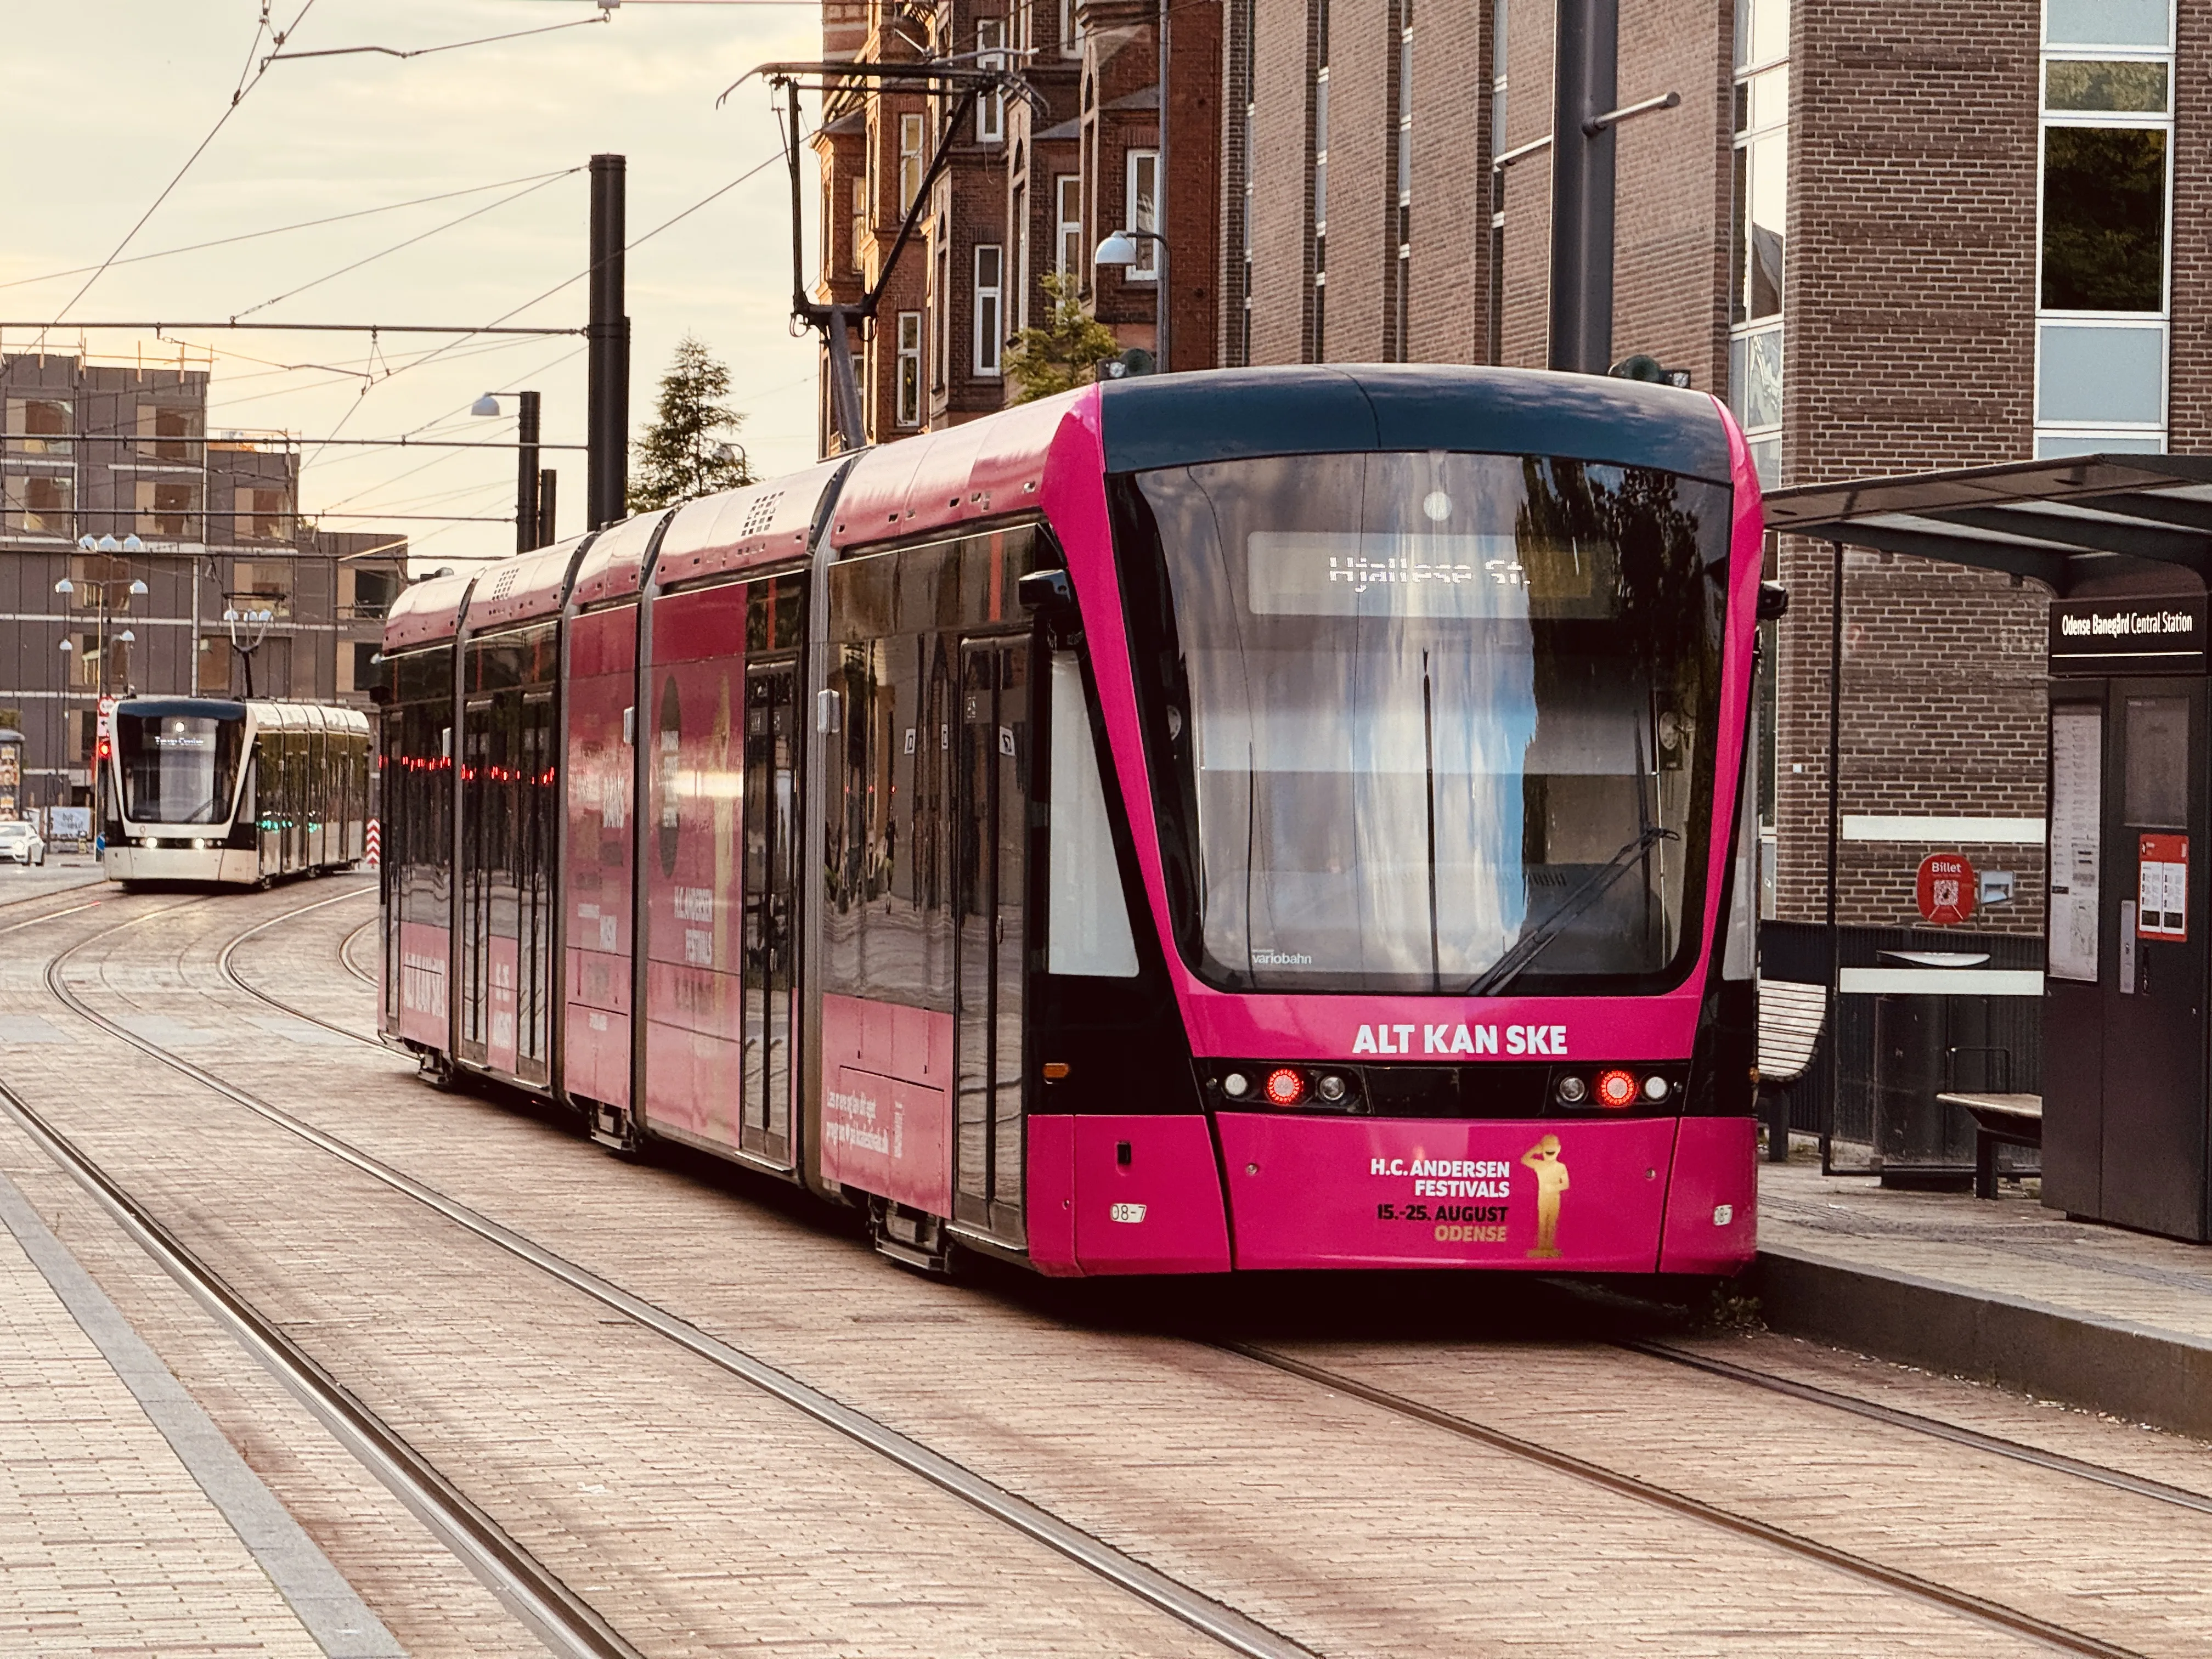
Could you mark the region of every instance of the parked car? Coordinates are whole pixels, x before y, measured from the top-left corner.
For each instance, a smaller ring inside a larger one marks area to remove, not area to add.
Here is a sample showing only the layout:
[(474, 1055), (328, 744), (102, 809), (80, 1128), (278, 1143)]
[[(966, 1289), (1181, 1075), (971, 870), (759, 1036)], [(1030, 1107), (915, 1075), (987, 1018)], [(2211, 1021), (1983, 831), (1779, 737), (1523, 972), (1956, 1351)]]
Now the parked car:
[(0, 821), (0, 860), (18, 862), (27, 867), (34, 864), (43, 866), (46, 854), (46, 845), (33, 824), (25, 820)]

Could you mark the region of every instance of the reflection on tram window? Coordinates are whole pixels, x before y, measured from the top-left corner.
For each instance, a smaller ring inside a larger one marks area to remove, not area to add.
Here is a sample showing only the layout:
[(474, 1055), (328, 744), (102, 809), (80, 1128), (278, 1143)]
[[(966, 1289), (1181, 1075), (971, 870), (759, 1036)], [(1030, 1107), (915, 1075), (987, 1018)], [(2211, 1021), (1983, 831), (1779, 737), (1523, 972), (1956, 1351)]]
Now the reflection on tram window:
[(1224, 988), (1498, 994), (1510, 977), (1522, 989), (1650, 988), (1680, 969), (1706, 860), (1729, 500), (1726, 487), (1645, 471), (1547, 459), (1435, 453), (1352, 455), (1239, 461), (1140, 474), (1120, 503), (1133, 586), (1166, 582), (1154, 603), (1133, 605), (1149, 731), (1163, 749), (1161, 817), (1194, 855), (1196, 891), (1176, 890), (1177, 930), (1195, 969)]

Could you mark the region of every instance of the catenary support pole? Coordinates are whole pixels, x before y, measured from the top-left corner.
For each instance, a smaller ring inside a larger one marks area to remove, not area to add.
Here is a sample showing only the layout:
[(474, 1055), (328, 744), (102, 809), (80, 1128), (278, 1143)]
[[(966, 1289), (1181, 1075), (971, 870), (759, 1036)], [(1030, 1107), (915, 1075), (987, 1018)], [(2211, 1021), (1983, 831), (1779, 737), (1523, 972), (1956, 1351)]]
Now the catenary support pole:
[(519, 392), (516, 515), (516, 552), (526, 553), (543, 544), (538, 525), (538, 473), (540, 425), (540, 394), (533, 390)]
[(1841, 664), (1845, 550), (1842, 542), (1831, 543), (1832, 563), (1830, 635), (1831, 650), (1827, 744), (1827, 807), (1825, 915), (1827, 952), (1827, 1018), (1825, 1029), (1824, 1100), (1820, 1123), (1820, 1152), (1823, 1175), (1833, 1173), (1832, 1152), (1840, 1079), (1841, 1014), (1840, 996), (1840, 948), (1838, 889), (1839, 871)]
[(1602, 374), (1611, 362), (1616, 137), (1610, 123), (1589, 131), (1593, 118), (1614, 110), (1617, 88), (1618, 0), (1556, 0), (1554, 125), (1551, 149), (1553, 185), (1548, 367), (1555, 370)]
[(629, 326), (624, 310), (624, 274), (626, 161), (621, 155), (602, 154), (591, 157), (589, 319), (587, 325), (587, 476), (586, 529), (597, 529), (623, 517), (626, 508)]
[(541, 544), (549, 544), (558, 539), (557, 525), (557, 471), (550, 468), (540, 470), (538, 476), (537, 514)]

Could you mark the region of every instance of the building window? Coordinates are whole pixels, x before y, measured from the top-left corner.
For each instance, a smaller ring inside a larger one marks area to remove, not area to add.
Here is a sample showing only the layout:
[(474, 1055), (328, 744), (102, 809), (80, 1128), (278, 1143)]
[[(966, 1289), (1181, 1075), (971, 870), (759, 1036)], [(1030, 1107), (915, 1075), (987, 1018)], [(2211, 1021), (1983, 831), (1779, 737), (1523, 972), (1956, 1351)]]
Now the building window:
[(4, 522), (7, 531), (28, 535), (70, 537), (75, 536), (75, 477), (72, 471), (10, 472), (4, 477)]
[(979, 245), (974, 251), (974, 373), (980, 377), (999, 378), (1004, 332), (1003, 299), (1003, 250), (1000, 245)]
[(1015, 242), (1015, 272), (1016, 309), (1015, 325), (1018, 331), (1030, 326), (1031, 276), (1030, 229), (1026, 182), (1015, 185), (1011, 194), (1011, 223)]
[(112, 614), (129, 611), (131, 605), (131, 585), (134, 578), (131, 565), (125, 558), (99, 554), (72, 554), (70, 563), (70, 603), (82, 612), (104, 610)]
[(1395, 78), (1392, 94), (1392, 143), (1395, 155), (1394, 184), (1389, 204), (1385, 298), (1387, 306), (1385, 360), (1402, 362), (1409, 360), (1409, 303), (1411, 244), (1413, 51), (1412, 0), (1398, 0), (1395, 7)]
[(198, 408), (141, 403), (137, 409), (137, 452), (143, 456), (173, 464), (197, 465), (202, 461), (198, 441), (204, 434), (204, 413)]
[(924, 152), (925, 120), (918, 112), (899, 116), (898, 147), (899, 211), (902, 216), (910, 210), (919, 194), (926, 168)]
[[(1006, 24), (1003, 19), (982, 19), (976, 21), (976, 68), (988, 71), (1003, 71), (1009, 62), (1003, 50), (1006, 45)], [(979, 99), (976, 107), (976, 138), (979, 143), (994, 143), (1003, 142), (1006, 130), (1006, 95), (1002, 89), (993, 89)]]
[(1312, 297), (1311, 361), (1325, 361), (1328, 197), (1329, 139), (1329, 0), (1318, 0), (1316, 8), (1316, 75), (1311, 107), (1311, 232), (1313, 281)]
[(98, 688), (101, 684), (101, 634), (97, 631), (77, 633), (74, 637), (74, 647), (69, 654), (70, 661), (69, 683), (71, 689)]
[(240, 539), (288, 541), (291, 538), (289, 492), (282, 488), (271, 489), (240, 488), (235, 494), (235, 532)]
[(180, 539), (201, 540), (204, 532), (200, 483), (196, 480), (141, 477), (135, 482), (136, 531), (140, 534)]
[(921, 425), (922, 333), (923, 314), (916, 310), (897, 313), (895, 367), (896, 424), (902, 428), (915, 428)]
[(1082, 240), (1082, 178), (1080, 174), (1059, 174), (1054, 179), (1056, 211), (1055, 272), (1064, 279), (1074, 276), (1079, 284), (1085, 265)]
[(861, 176), (850, 180), (850, 257), (852, 270), (865, 276), (870, 225), (869, 198), (866, 178)]
[(72, 405), (67, 399), (10, 397), (5, 402), (5, 450), (11, 454), (45, 455), (65, 459), (71, 454)]
[(2087, 0), (2046, 0), (2043, 55), (2035, 453), (2038, 457), (2101, 451), (2156, 453), (2165, 449), (2173, 122), (2171, 15), (2165, 0), (2088, 4)]
[(936, 238), (936, 256), (932, 264), (932, 290), (928, 297), (932, 334), (933, 390), (942, 391), (946, 387), (950, 372), (951, 250), (948, 238)]
[(1733, 264), (1730, 301), (1730, 387), (1732, 409), (1744, 430), (1762, 485), (1774, 489), (1780, 480), (1790, 79), (1788, 57), (1790, 0), (1735, 0), (1735, 38)]
[(1060, 54), (1064, 59), (1081, 57), (1083, 41), (1076, 0), (1059, 0), (1058, 14)]
[[(1123, 225), (1131, 231), (1159, 232), (1158, 208), (1158, 159), (1157, 149), (1135, 149), (1126, 154), (1126, 207)], [(1137, 241), (1135, 262), (1124, 270), (1125, 281), (1155, 282), (1158, 276), (1158, 244), (1146, 239)]]

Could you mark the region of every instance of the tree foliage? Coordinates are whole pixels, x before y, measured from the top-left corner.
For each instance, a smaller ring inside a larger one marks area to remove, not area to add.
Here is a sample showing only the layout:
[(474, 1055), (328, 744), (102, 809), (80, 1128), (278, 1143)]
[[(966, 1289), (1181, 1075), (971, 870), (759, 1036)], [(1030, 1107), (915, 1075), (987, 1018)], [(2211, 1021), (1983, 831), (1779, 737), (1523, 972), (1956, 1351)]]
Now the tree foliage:
[(732, 441), (745, 417), (722, 402), (730, 388), (730, 371), (695, 337), (687, 332), (677, 345), (667, 373), (662, 377), (653, 419), (634, 445), (635, 465), (628, 488), (628, 506), (632, 513), (667, 507), (755, 481), (744, 449)]
[(1073, 389), (1093, 380), (1097, 364), (1117, 356), (1122, 349), (1113, 331), (1082, 308), (1073, 276), (1057, 273), (1045, 275), (1041, 282), (1052, 309), (1046, 323), (1023, 329), (1004, 360), (1005, 371), (1018, 384), (1018, 402), (1027, 402)]

